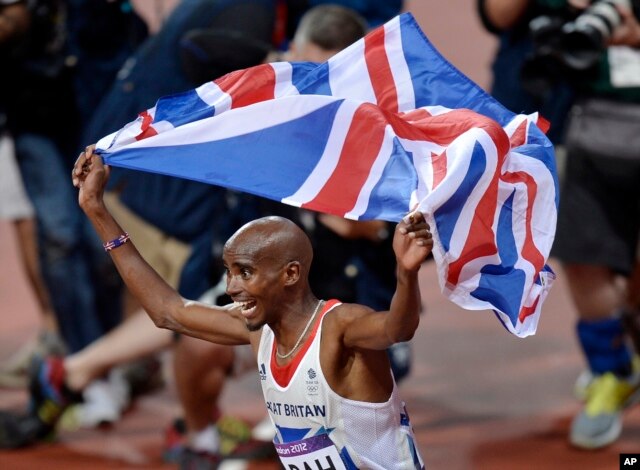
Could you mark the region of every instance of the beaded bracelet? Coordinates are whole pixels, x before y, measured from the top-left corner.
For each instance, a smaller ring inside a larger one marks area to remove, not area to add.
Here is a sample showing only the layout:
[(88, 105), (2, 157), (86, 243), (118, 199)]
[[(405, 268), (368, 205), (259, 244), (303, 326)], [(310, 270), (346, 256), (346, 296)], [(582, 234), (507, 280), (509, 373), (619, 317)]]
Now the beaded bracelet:
[(128, 242), (130, 238), (128, 233), (125, 232), (125, 233), (121, 235), (117, 238), (110, 241), (104, 243), (103, 246), (104, 250), (107, 252), (119, 247), (124, 244)]

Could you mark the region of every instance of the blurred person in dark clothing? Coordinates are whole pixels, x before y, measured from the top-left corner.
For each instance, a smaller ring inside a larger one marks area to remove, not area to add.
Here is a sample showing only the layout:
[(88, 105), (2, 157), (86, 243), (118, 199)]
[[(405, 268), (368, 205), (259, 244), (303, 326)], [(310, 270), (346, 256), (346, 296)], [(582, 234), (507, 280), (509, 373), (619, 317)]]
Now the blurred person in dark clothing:
[[(16, 92), (9, 79), (10, 71), (0, 75), (0, 219), (10, 221), (15, 229), (20, 255), (28, 280), (36, 299), (41, 317), (37, 337), (29, 341), (22, 346), (0, 365), (0, 385), (14, 387), (25, 387), (27, 383), (27, 367), (32, 356), (36, 353), (62, 352), (65, 348), (57, 332), (57, 322), (51, 306), (50, 295), (42, 276), (38, 254), (35, 212), (26, 192), (20, 171), (17, 164), (13, 139), (7, 128), (6, 108), (8, 95)], [(20, 49), (26, 38), (31, 20), (31, 13), (25, 1), (17, 0), (1, 0), (0, 5), (0, 57), (4, 70), (9, 71), (16, 67)]]
[[(637, 19), (640, 9), (638, 2), (520, 0), (516, 1), (480, 0), (480, 11), (485, 22), (501, 32), (501, 44), (496, 61), (495, 85), (501, 85), (495, 95), (507, 106), (518, 106), (527, 95), (516, 89), (526, 87), (543, 107), (547, 102), (553, 106), (547, 116), (551, 121), (551, 129), (564, 130), (560, 135), (552, 134), (557, 143), (561, 138), (566, 148), (566, 167), (561, 188), (557, 232), (552, 254), (562, 261), (572, 298), (578, 314), (577, 336), (589, 369), (577, 384), (577, 391), (585, 401), (584, 409), (573, 419), (569, 437), (570, 443), (581, 448), (599, 448), (614, 442), (622, 432), (622, 411), (640, 397), (640, 368), (634, 359), (624, 327), (622, 314), (627, 305), (629, 278), (635, 266), (640, 226), (640, 144), (637, 131), (640, 125), (640, 26)], [(575, 95), (566, 120), (560, 92), (568, 83)]]

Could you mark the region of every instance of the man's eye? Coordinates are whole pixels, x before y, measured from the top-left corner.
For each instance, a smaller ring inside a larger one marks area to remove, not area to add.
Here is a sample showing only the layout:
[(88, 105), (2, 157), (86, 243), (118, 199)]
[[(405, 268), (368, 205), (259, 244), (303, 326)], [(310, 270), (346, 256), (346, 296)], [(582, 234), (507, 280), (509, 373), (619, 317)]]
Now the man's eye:
[(248, 269), (244, 269), (242, 270), (241, 271), (241, 276), (246, 279), (250, 277), (251, 273)]

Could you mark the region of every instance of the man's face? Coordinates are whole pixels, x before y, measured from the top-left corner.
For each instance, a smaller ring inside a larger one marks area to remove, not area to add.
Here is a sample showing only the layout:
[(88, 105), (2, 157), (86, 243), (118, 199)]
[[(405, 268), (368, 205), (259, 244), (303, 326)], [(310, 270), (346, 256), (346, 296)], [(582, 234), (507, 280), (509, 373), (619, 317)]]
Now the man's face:
[(223, 257), (226, 270), (227, 292), (234, 302), (239, 304), (241, 313), (245, 319), (247, 327), (250, 331), (257, 331), (265, 324), (273, 320), (280, 304), (279, 300), (283, 289), (284, 266), (269, 255), (267, 249), (255, 249), (250, 246), (243, 246), (238, 243), (232, 243), (225, 246)]

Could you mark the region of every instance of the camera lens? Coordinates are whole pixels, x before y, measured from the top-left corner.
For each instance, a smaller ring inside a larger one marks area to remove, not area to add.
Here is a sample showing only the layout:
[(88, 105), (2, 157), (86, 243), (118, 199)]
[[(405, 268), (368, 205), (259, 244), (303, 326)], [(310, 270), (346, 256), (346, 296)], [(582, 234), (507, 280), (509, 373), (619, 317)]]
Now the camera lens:
[(561, 34), (562, 28), (565, 22), (562, 17), (542, 15), (531, 20), (529, 27), (531, 37), (538, 50), (543, 54), (551, 53), (559, 47), (559, 41)]
[(568, 66), (577, 70), (585, 70), (596, 64), (609, 39), (614, 31), (621, 23), (621, 17), (615, 5), (630, 7), (630, 0), (601, 0), (595, 2), (572, 22), (567, 23), (562, 27), (563, 34), (562, 43), (563, 59)]

